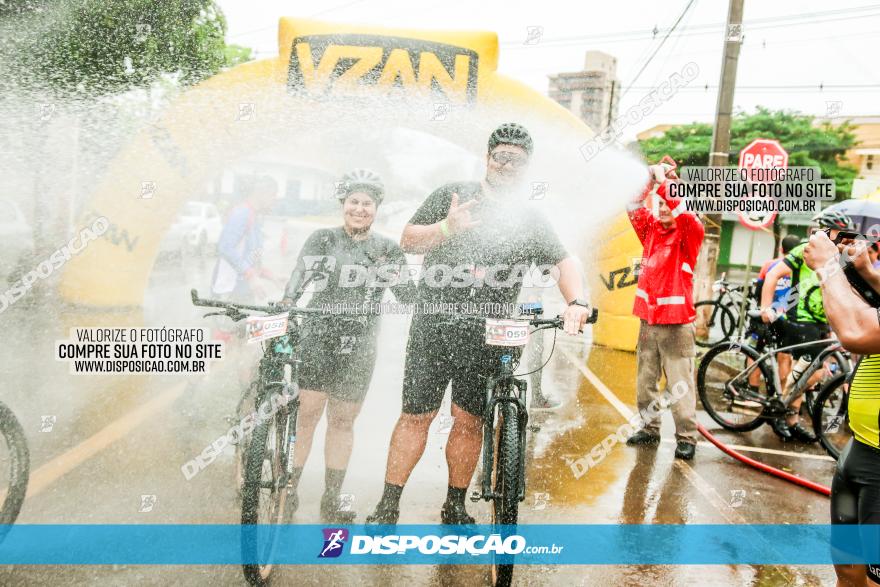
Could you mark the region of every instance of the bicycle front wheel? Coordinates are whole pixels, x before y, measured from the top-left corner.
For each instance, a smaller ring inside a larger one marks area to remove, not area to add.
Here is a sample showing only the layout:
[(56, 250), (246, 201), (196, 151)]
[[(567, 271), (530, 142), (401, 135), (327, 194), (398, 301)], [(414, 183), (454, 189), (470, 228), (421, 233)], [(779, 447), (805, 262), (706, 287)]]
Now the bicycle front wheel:
[[(494, 491), (496, 495), (493, 501), (493, 523), (503, 525), (515, 525), (518, 519), (519, 489), (521, 475), (519, 459), (519, 437), (517, 411), (513, 404), (506, 402), (499, 406), (499, 419), (500, 431), (498, 439), (498, 452)], [(492, 565), (492, 584), (497, 587), (507, 587), (511, 584), (514, 565), (497, 562)]]
[[(242, 516), (241, 521), (243, 528), (242, 543), (243, 569), (245, 577), (251, 585), (266, 585), (273, 570), (272, 560), (276, 536), (273, 526), (282, 523), (287, 494), (285, 470), (286, 464), (286, 436), (287, 409), (282, 409), (279, 413), (258, 424), (254, 430), (247, 449), (244, 479), (242, 487)], [(258, 413), (269, 413), (269, 410), (258, 410)]]
[(821, 444), (834, 459), (838, 459), (840, 453), (852, 435), (847, 416), (848, 392), (846, 385), (847, 373), (840, 373), (822, 386), (815, 400), (812, 415), (814, 431)]
[(706, 317), (706, 331), (697, 333), (695, 340), (696, 344), (701, 347), (708, 348), (727, 340), (733, 335), (736, 325), (736, 320), (730, 309), (714, 300), (705, 300), (696, 303), (695, 307), (698, 317), (702, 311)]
[(0, 461), (10, 463), (5, 473), (0, 473), (0, 488), (6, 489), (6, 496), (0, 508), (0, 543), (5, 538), (10, 526), (17, 518), (25, 498), (29, 476), (29, 453), (22, 427), (10, 409), (5, 404), (0, 403), (0, 453)]
[(756, 369), (760, 376), (753, 373), (751, 377), (738, 375), (761, 356), (750, 346), (732, 342), (725, 342), (712, 347), (701, 360), (697, 375), (697, 387), (700, 399), (704, 409), (714, 421), (726, 429), (740, 432), (754, 430), (764, 422), (761, 417), (764, 409), (760, 399), (769, 397), (771, 376), (763, 362)]
[[(245, 474), (250, 443), (251, 440), (250, 435), (245, 435), (237, 440), (239, 441), (235, 445), (235, 476), (237, 504), (241, 506), (242, 500), (242, 495), (245, 479)], [(255, 401), (256, 389), (256, 384), (251, 384), (246, 390), (239, 402), (236, 409), (234, 420), (229, 424), (240, 424), (248, 414), (257, 414)]]

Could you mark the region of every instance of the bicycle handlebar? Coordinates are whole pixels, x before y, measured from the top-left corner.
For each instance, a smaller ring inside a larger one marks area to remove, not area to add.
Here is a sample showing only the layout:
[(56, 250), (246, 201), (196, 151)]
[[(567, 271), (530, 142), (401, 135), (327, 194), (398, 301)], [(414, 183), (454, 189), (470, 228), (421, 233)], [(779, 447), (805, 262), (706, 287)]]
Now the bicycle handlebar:
[[(564, 319), (562, 315), (558, 315), (552, 318), (528, 317), (523, 316), (509, 317), (494, 317), (464, 314), (450, 314), (449, 317), (455, 320), (479, 320), (484, 321), (488, 319), (511, 320), (526, 322), (531, 325), (542, 328), (562, 328), (564, 323)], [(592, 311), (585, 324), (592, 324), (598, 321), (598, 309), (592, 307)]]
[[(332, 315), (321, 309), (315, 308), (303, 308), (297, 307), (287, 308), (275, 303), (263, 306), (200, 298), (196, 289), (191, 289), (191, 298), (194, 306), (216, 308), (222, 308), (236, 312), (243, 310), (261, 312), (268, 314), (286, 312), (289, 316), (300, 315)], [(544, 318), (532, 317), (527, 320), (531, 325), (545, 327), (563, 328), (563, 317), (560, 315), (553, 318)], [(592, 324), (598, 321), (598, 311), (595, 307), (585, 323)], [(456, 318), (461, 318), (487, 320), (487, 316), (457, 315)], [(527, 321), (522, 317), (515, 317), (510, 319)]]
[[(549, 326), (557, 328), (561, 328), (563, 324), (563, 318), (561, 315), (554, 318), (543, 319), (539, 318), (530, 319), (529, 323), (535, 326)], [(598, 318), (598, 309), (592, 307), (592, 311), (585, 324), (592, 324), (597, 322)]]
[(290, 315), (301, 315), (326, 314), (323, 310), (315, 308), (303, 308), (295, 307), (287, 308), (275, 303), (271, 303), (265, 306), (251, 305), (219, 300), (206, 299), (200, 298), (196, 289), (191, 289), (191, 297), (193, 305), (203, 307), (224, 308), (228, 310), (246, 310), (266, 313), (266, 314), (286, 312)]

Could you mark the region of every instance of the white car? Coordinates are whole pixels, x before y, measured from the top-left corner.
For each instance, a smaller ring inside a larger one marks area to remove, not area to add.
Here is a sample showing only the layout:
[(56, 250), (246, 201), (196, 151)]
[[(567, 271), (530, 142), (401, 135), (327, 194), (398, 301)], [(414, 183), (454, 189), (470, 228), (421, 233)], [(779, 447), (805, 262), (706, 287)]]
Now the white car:
[(9, 199), (0, 198), (0, 282), (9, 278), (11, 273), (21, 262), (23, 258), (33, 253), (34, 244), (32, 230), (19, 206)]
[(177, 217), (163, 239), (159, 249), (161, 253), (194, 253), (200, 256), (205, 256), (209, 253), (214, 251), (223, 227), (222, 220), (219, 212), (213, 204), (206, 202), (190, 201), (185, 203)]

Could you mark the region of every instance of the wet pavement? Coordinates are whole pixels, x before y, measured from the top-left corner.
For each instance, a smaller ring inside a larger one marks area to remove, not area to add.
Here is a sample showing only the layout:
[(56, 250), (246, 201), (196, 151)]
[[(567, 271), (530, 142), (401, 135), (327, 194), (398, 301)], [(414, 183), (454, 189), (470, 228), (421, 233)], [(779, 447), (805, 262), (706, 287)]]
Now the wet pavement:
[[(189, 482), (180, 467), (228, 429), (224, 416), (233, 413), (238, 396), (238, 367), (229, 360), (215, 363), (205, 376), (97, 376), (68, 374), (68, 364), (54, 360), (54, 340), (65, 338), (69, 327), (92, 325), (194, 326), (205, 325), (187, 299), (190, 286), (206, 292), (212, 263), (171, 259), (157, 264), (143, 312), (67, 312), (56, 318), (46, 298), (38, 295), (2, 313), (0, 375), (4, 383), (3, 400), (19, 415), (31, 449), (31, 485), (19, 521), (25, 523), (237, 523), (239, 516), (234, 489), (232, 452), (225, 453)], [(625, 422), (627, 411), (635, 409), (635, 355), (597, 347), (584, 354), (584, 346), (560, 333), (553, 356), (543, 374), (544, 391), (565, 401), (561, 410), (533, 413), (528, 452), (527, 499), (521, 507), (521, 523), (658, 524), (828, 523), (828, 499), (744, 466), (702, 441), (693, 462), (675, 461), (671, 415), (664, 415), (663, 435), (667, 440), (654, 450), (616, 446), (600, 464), (577, 479), (569, 465)], [(833, 569), (826, 566), (741, 566), (523, 566), (516, 568), (515, 585), (833, 585)], [(355, 447), (344, 488), (361, 520), (379, 499), (389, 438), (399, 410), (407, 316), (384, 317), (374, 380), (355, 428)], [(117, 566), (66, 566), (0, 567), (0, 585), (51, 584), (244, 585), (239, 566)], [(274, 584), (319, 585), (472, 585), (489, 584), (487, 566), (290, 566), (277, 569)], [(700, 421), (724, 442), (755, 448), (747, 455), (823, 484), (830, 483), (833, 466), (818, 446), (784, 447), (766, 426), (742, 435), (722, 431), (701, 411)], [(437, 523), (446, 488), (445, 444), (447, 436), (435, 420), (425, 454), (403, 494), (400, 523)], [(301, 507), (293, 522), (316, 523), (323, 478), (324, 426), (321, 422), (300, 486)], [(479, 522), (490, 521), (489, 507), (483, 502), (468, 505)], [(293, 260), (269, 254), (266, 261), (282, 275)]]

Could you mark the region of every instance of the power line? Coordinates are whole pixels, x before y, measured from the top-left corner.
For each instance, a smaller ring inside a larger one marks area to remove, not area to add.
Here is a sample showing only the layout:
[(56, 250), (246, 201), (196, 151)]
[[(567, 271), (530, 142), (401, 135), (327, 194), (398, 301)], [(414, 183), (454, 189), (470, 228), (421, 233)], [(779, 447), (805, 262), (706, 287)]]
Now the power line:
[[(743, 23), (744, 31), (769, 29), (784, 26), (794, 26), (880, 16), (880, 3), (851, 9), (842, 9), (748, 20)], [(636, 30), (543, 39), (537, 44), (524, 46), (521, 42), (502, 43), (501, 46), (510, 49), (529, 49), (565, 46), (600, 42), (604, 43), (629, 42), (652, 39), (657, 35), (654, 29), (641, 29)], [(707, 23), (680, 28), (680, 35), (690, 36), (714, 34), (725, 27), (724, 23)], [(841, 14), (841, 18), (831, 18)]]
[[(836, 89), (880, 89), (880, 84), (825, 84), (821, 82), (817, 84), (770, 85), (737, 85), (736, 90), (745, 89), (759, 90), (776, 89), (782, 90), (797, 89), (815, 89), (820, 91)], [(676, 91), (691, 90), (718, 89), (718, 84), (705, 84), (697, 87), (687, 87), (677, 88)], [(632, 86), (632, 89), (647, 90), (653, 90), (658, 88), (655, 86)]]
[(678, 18), (666, 34), (661, 40), (659, 44), (626, 88), (621, 95), (621, 100), (625, 97), (631, 87), (637, 80), (654, 58), (681, 21), (694, 4), (696, 0), (690, 0)]

